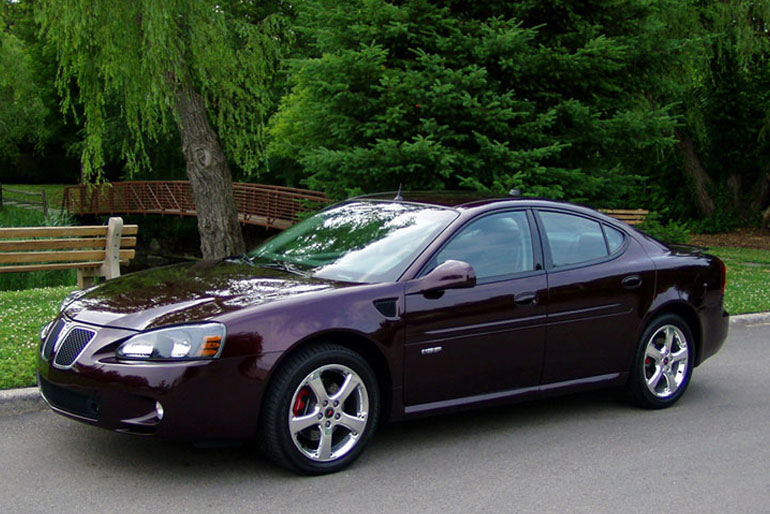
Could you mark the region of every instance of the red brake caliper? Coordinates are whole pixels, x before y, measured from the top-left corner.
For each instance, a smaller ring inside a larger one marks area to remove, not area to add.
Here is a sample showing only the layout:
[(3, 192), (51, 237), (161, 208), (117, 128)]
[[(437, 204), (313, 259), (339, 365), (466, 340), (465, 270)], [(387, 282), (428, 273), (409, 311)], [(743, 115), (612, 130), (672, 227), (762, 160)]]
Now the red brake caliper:
[(308, 400), (311, 396), (311, 392), (307, 388), (303, 388), (297, 396), (295, 403), (293, 407), (293, 412), (295, 416), (299, 416), (304, 413), (304, 409), (306, 408)]

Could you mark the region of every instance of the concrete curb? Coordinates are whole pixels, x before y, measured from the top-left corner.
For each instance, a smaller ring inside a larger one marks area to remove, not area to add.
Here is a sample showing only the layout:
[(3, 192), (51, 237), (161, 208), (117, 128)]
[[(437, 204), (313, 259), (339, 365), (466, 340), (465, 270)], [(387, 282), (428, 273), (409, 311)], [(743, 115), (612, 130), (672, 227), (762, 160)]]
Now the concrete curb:
[(731, 325), (740, 323), (745, 324), (761, 322), (770, 322), (770, 312), (762, 312), (760, 313), (744, 314), (732, 316), (730, 318), (730, 323)]
[[(20, 413), (46, 409), (46, 405), (40, 396), (37, 387), (0, 390), (0, 414), (13, 413)], [(757, 313), (737, 315), (730, 317), (730, 325), (770, 322), (770, 312)]]
[(17, 414), (44, 409), (46, 406), (39, 393), (37, 387), (0, 390), (0, 415), (5, 414)]

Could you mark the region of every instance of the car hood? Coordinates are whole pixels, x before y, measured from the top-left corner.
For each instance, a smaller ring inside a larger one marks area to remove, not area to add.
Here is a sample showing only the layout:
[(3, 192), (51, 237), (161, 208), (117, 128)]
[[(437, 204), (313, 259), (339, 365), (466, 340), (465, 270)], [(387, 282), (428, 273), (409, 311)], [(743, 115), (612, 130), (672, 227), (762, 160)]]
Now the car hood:
[(268, 269), (237, 261), (202, 261), (194, 263), (186, 263), (134, 273), (120, 277), (88, 290), (65, 308), (64, 313), (68, 317), (85, 323), (137, 330), (187, 322), (206, 320), (222, 314), (247, 307), (347, 286), (352, 284), (326, 281), (298, 275), (278, 270)]

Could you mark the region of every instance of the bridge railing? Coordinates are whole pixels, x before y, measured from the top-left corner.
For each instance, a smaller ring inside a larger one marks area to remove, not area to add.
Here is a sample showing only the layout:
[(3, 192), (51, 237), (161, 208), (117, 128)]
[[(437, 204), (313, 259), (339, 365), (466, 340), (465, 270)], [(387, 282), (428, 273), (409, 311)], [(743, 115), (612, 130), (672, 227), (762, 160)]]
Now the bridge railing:
[[(91, 186), (83, 185), (67, 187), (64, 194), (63, 208), (74, 214), (151, 214), (197, 216), (192, 188), (189, 181), (126, 181), (109, 183), (103, 186)], [(327, 203), (328, 199), (323, 192), (279, 186), (245, 183), (233, 183), (236, 208), (241, 222), (273, 228), (285, 229), (298, 221), (302, 213), (317, 208), (319, 204)]]

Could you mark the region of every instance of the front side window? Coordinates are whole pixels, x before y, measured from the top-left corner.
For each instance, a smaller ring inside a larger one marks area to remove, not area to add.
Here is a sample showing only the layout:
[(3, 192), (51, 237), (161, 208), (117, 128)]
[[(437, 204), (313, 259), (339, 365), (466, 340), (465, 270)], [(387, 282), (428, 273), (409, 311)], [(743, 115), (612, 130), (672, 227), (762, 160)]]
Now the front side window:
[(565, 266), (589, 261), (609, 256), (607, 245), (601, 225), (597, 222), (578, 216), (569, 214), (552, 212), (540, 212), (540, 218), (543, 224), (547, 241), (550, 248), (552, 263), (554, 267)]
[(534, 256), (530, 228), (526, 211), (514, 211), (485, 216), (466, 225), (445, 247), (440, 250), (431, 262), (425, 273), (448, 260), (455, 260), (467, 262), (473, 267), (479, 281), (488, 281), (522, 272), (534, 270)]

